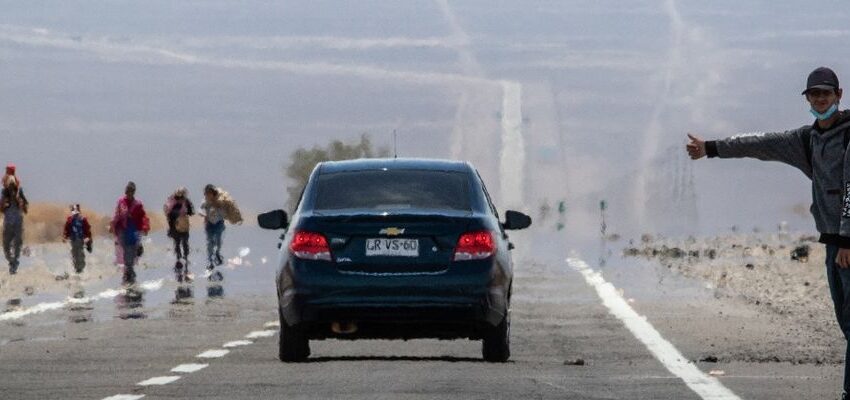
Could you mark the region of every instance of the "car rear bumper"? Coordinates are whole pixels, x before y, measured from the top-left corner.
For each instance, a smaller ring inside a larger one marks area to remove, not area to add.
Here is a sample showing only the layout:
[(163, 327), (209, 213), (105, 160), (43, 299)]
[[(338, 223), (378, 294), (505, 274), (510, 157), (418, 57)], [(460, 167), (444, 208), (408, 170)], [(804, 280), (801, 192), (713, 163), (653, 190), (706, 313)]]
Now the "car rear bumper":
[[(500, 324), (507, 312), (507, 283), (491, 271), (493, 263), (481, 263), (466, 269), (461, 273), (447, 273), (434, 275), (365, 277), (353, 276), (328, 269), (299, 274), (292, 269), (284, 270), (278, 287), (281, 316), (286, 324), (304, 329), (311, 338), (339, 337), (344, 338), (454, 338), (461, 337), (478, 338), (482, 330)], [(335, 334), (330, 328), (334, 322), (358, 324), (357, 334)]]
[[(482, 304), (421, 303), (416, 305), (395, 303), (317, 304), (296, 301), (294, 306), (284, 310), (284, 314), (290, 314), (285, 321), (299, 321), (295, 325), (305, 330), (311, 338), (384, 338), (388, 339), (439, 338), (479, 338), (482, 330), (495, 325), (492, 321), (501, 321), (503, 313)], [(332, 330), (333, 323), (356, 324), (357, 331), (343, 334)]]

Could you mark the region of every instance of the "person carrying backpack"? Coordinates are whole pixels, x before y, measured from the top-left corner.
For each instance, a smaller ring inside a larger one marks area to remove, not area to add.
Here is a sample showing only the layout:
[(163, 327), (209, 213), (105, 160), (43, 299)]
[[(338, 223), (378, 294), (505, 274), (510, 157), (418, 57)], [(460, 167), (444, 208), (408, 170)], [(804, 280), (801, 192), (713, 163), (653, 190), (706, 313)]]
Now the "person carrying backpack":
[(168, 222), (168, 236), (174, 240), (174, 248), (177, 259), (175, 266), (175, 271), (178, 275), (178, 281), (182, 281), (188, 278), (189, 233), (190, 231), (190, 216), (194, 216), (194, 205), (187, 196), (188, 191), (184, 186), (176, 190), (167, 200), (163, 208), (165, 214)]
[(92, 240), (91, 227), (86, 217), (81, 214), (80, 205), (76, 204), (70, 207), (70, 214), (67, 219), (65, 224), (63, 237), (65, 241), (70, 241), (71, 245), (71, 251), (74, 268), (76, 273), (82, 273), (85, 267), (85, 251), (92, 252)]
[[(223, 264), (223, 259), (220, 252), (222, 245), (222, 238), (225, 228), (225, 221), (235, 224), (242, 224), (242, 219), (241, 214), (234, 200), (222, 189), (211, 184), (207, 184), (204, 189), (205, 200), (201, 207), (203, 211), (200, 215), (204, 217), (205, 223), (205, 230), (207, 237), (207, 248), (208, 262), (207, 271), (212, 272), (215, 267)], [(220, 275), (212, 274), (211, 277)]]
[(125, 195), (119, 199), (110, 226), (110, 232), (114, 234), (116, 239), (116, 258), (119, 263), (123, 263), (124, 269), (123, 279), (126, 284), (134, 284), (136, 275), (134, 269), (137, 260), (142, 254), (141, 235), (147, 235), (151, 228), (142, 203), (135, 198), (136, 188), (135, 182), (130, 181), (125, 188)]
[(19, 188), (17, 180), (14, 176), (7, 180), (0, 196), (0, 211), (4, 215), (2, 240), (4, 253), (6, 259), (9, 265), (9, 273), (15, 275), (20, 264), (19, 260), (23, 241), (23, 216), (28, 212), (28, 201), (24, 195), (23, 190)]
[(810, 112), (816, 118), (812, 124), (788, 131), (735, 136), (720, 140), (706, 141), (695, 135), (689, 134), (690, 142), (685, 146), (692, 159), (709, 158), (754, 158), (767, 161), (779, 161), (797, 168), (813, 181), (811, 187), (813, 199), (811, 208), (820, 236), (819, 241), (826, 246), (826, 274), (838, 323), (848, 343), (845, 360), (844, 389), (843, 399), (847, 399), (850, 391), (850, 368), (846, 365), (850, 355), (850, 161), (847, 156), (847, 149), (850, 138), (850, 110), (839, 111), (839, 104), (843, 93), (836, 74), (830, 68), (820, 67), (809, 74), (803, 95), (811, 107)]

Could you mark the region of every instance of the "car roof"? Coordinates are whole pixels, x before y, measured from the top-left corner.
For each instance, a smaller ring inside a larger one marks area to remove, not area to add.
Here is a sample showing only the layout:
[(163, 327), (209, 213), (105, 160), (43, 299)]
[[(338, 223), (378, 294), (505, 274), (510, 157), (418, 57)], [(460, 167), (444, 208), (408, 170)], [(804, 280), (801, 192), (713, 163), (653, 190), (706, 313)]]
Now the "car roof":
[(319, 163), (319, 173), (328, 173), (358, 171), (371, 170), (392, 169), (405, 170), (423, 170), (446, 171), (468, 172), (473, 169), (469, 163), (461, 161), (440, 159), (412, 158), (374, 158), (370, 159), (362, 159), (339, 161), (331, 161)]

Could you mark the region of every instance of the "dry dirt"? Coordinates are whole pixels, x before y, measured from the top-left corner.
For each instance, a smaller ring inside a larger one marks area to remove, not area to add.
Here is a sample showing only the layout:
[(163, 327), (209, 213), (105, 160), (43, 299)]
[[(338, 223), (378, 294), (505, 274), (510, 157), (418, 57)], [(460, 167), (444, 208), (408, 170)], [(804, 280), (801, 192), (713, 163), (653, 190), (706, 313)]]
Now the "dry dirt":
[[(832, 306), (824, 265), (825, 250), (823, 245), (816, 242), (816, 238), (808, 235), (760, 234), (738, 234), (706, 238), (667, 239), (645, 236), (637, 243), (633, 242), (624, 249), (625, 256), (654, 259), (674, 273), (703, 281), (707, 287), (714, 290), (716, 297), (724, 297), (743, 302), (758, 312), (752, 314), (752, 323), (740, 328), (753, 330), (752, 326), (762, 326), (754, 320), (770, 319), (772, 325), (777, 324), (783, 328), (769, 332), (757, 332), (765, 338), (758, 346), (752, 343), (739, 347), (732, 345), (734, 337), (714, 355), (722, 361), (820, 363), (839, 363), (843, 361), (844, 350)], [(799, 257), (800, 249), (808, 249), (808, 257)]]

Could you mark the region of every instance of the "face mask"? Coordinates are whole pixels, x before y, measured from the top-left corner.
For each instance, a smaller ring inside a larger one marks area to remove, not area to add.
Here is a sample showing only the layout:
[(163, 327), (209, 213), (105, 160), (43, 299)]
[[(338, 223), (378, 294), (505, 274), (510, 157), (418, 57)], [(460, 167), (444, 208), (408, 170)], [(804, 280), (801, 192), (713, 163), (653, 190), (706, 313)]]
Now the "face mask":
[(811, 114), (821, 121), (826, 120), (832, 117), (834, 113), (838, 110), (838, 104), (836, 103), (823, 113), (819, 113), (815, 110), (814, 109), (810, 109)]

